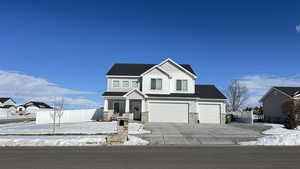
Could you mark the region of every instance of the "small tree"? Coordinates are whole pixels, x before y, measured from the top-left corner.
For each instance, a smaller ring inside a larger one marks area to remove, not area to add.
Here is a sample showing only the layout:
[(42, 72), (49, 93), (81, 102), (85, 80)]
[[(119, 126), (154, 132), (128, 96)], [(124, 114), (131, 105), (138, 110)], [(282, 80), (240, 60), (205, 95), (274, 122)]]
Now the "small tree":
[(56, 123), (57, 109), (56, 105), (54, 103), (53, 105), (53, 111), (50, 112), (50, 116), (52, 120), (53, 124), (53, 133), (55, 133)]
[(282, 103), (282, 109), (284, 114), (287, 114), (287, 120), (285, 124), (285, 127), (289, 129), (293, 129), (297, 127), (300, 113), (300, 100), (298, 99), (288, 99)]
[(228, 87), (226, 91), (226, 94), (228, 98), (228, 101), (227, 106), (230, 111), (236, 111), (240, 110), (244, 105), (245, 107), (246, 102), (248, 99), (248, 91), (247, 87), (242, 85), (238, 80), (233, 80)]
[(63, 115), (63, 110), (64, 102), (64, 98), (62, 97), (60, 101), (59, 99), (58, 106), (59, 108), (57, 113), (59, 120), (59, 128), (61, 123), (61, 118)]
[(60, 127), (61, 118), (63, 115), (63, 110), (64, 100), (63, 96), (60, 100), (60, 98), (55, 98), (55, 100), (53, 106), (53, 111), (51, 111), (50, 115), (53, 122), (53, 133), (55, 133), (56, 125), (56, 120), (58, 116), (59, 122), (58, 120), (59, 126)]

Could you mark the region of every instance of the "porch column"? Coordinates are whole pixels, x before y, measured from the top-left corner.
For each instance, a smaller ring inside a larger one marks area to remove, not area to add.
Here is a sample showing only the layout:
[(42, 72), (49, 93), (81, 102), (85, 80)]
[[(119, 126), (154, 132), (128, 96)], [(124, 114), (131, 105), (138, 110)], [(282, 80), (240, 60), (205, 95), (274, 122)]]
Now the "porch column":
[(130, 110), (130, 106), (129, 103), (130, 105), (129, 99), (126, 99), (125, 108), (125, 112), (128, 113), (130, 112), (129, 108)]
[(108, 110), (108, 100), (106, 99), (104, 99), (104, 112), (107, 112)]
[(141, 108), (142, 106), (141, 112), (145, 112), (146, 110), (145, 106), (146, 106), (144, 98), (141, 103), (142, 103)]

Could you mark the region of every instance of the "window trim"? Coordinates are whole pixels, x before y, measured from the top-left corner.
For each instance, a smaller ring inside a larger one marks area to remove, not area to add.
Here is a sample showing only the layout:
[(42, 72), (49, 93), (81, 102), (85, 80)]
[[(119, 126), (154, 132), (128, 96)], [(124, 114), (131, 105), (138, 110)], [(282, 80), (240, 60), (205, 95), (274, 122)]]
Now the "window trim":
[[(129, 80), (123, 80), (122, 83), (122, 87), (125, 88), (129, 88), (130, 84), (129, 85)], [(124, 82), (127, 82), (127, 86), (124, 86)]]
[[(176, 84), (175, 86), (176, 90), (177, 91), (188, 91), (188, 80), (186, 79), (176, 79), (175, 85)], [(177, 89), (177, 82), (180, 81), (181, 81), (181, 89)], [(182, 85), (184, 80), (185, 82), (186, 80), (186, 89), (184, 90), (182, 86), (184, 85)]]
[[(163, 88), (163, 79), (161, 78), (151, 78), (150, 81), (150, 90), (158, 90), (162, 90)], [(161, 87), (158, 89), (156, 85), (156, 81), (159, 80), (161, 81)], [(152, 80), (155, 80), (155, 88), (153, 89), (152, 86)]]
[[(133, 80), (131, 83), (131, 87), (134, 88), (138, 88), (139, 87), (139, 83), (138, 80)], [(132, 85), (136, 82), (136, 86)]]
[[(112, 83), (112, 87), (115, 88), (120, 88), (120, 80), (113, 80)], [(118, 86), (114, 86), (114, 82), (118, 82)]]

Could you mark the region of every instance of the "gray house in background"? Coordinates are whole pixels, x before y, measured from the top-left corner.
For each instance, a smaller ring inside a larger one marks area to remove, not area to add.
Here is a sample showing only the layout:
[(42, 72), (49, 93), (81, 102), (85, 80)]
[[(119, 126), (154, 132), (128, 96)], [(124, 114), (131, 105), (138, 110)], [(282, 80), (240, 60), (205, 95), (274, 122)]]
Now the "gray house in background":
[(276, 123), (283, 123), (285, 122), (287, 118), (287, 114), (282, 113), (282, 104), (285, 100), (293, 98), (299, 96), (300, 92), (300, 87), (272, 87), (260, 100), (261, 104), (262, 102), (263, 108), (264, 118), (265, 122)]

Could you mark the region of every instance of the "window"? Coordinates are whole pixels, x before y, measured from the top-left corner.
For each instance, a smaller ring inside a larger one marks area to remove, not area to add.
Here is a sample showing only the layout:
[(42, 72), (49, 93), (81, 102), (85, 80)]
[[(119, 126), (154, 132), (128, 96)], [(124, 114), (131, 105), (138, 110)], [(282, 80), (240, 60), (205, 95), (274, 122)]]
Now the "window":
[(138, 88), (138, 81), (132, 81), (132, 88)]
[(151, 89), (156, 90), (161, 90), (162, 88), (162, 79), (151, 79)]
[(176, 80), (176, 90), (179, 91), (187, 91), (188, 89), (188, 87), (187, 82), (188, 84), (187, 80)]
[(129, 87), (129, 81), (123, 81), (123, 87)]
[(113, 87), (120, 87), (120, 82), (118, 80), (114, 80), (113, 83)]

